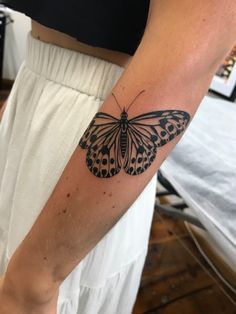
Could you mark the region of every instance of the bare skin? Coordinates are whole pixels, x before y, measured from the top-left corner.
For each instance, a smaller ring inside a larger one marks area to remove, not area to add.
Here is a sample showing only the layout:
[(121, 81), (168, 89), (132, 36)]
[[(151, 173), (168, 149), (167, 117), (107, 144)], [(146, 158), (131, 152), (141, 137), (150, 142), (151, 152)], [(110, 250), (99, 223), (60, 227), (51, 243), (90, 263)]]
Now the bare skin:
[(73, 50), (87, 54), (109, 61), (118, 65), (126, 68), (130, 62), (132, 58), (129, 54), (123, 53), (118, 51), (110, 50), (98, 47), (91, 46), (81, 42), (76, 39), (65, 34), (50, 28), (44, 26), (44, 25), (40, 24), (33, 20), (31, 21), (32, 28), (31, 32), (32, 36), (41, 40), (45, 42), (52, 43), (61, 47)]

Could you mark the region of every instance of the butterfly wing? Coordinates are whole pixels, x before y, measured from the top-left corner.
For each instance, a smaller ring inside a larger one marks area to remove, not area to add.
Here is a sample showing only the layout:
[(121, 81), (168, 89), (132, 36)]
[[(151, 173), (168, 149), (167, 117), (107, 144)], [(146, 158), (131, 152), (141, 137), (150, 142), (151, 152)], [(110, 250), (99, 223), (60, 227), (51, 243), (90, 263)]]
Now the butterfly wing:
[(156, 156), (157, 148), (163, 146), (184, 131), (190, 119), (189, 113), (177, 110), (166, 110), (164, 111), (158, 111), (140, 115), (129, 120), (129, 124), (127, 132), (128, 137), (126, 154), (124, 160), (124, 168), (125, 172), (131, 175), (137, 175), (145, 171), (153, 162)]
[(120, 127), (119, 120), (114, 117), (110, 115), (105, 113), (99, 112), (95, 116), (80, 141), (79, 144), (82, 149), (87, 149), (86, 162), (89, 169), (95, 176), (103, 178), (108, 178), (113, 176), (119, 172), (121, 168), (121, 156), (119, 148), (120, 142)]

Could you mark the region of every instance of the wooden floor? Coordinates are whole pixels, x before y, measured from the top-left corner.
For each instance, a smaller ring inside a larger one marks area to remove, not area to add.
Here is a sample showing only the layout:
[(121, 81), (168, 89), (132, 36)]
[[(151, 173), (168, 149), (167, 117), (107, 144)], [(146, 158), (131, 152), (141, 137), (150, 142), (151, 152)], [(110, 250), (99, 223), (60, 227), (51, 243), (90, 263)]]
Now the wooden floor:
[[(142, 276), (141, 284), (138, 295), (133, 314), (147, 313), (166, 314), (198, 314), (202, 313), (217, 314), (235, 314), (236, 310), (235, 306), (224, 293), (222, 289), (236, 302), (235, 295), (226, 287), (221, 283), (200, 254), (182, 221), (177, 221), (159, 214), (155, 212), (150, 237), (148, 254)], [(200, 261), (204, 268), (196, 261)]]
[[(209, 267), (196, 248), (183, 222), (174, 220), (155, 212), (151, 232), (149, 244), (149, 250), (142, 276), (141, 284), (134, 308), (133, 314), (155, 313), (156, 314), (198, 314), (202, 313), (215, 314), (236, 314), (236, 308), (223, 292), (224, 290), (236, 302), (235, 296), (219, 280)], [(7, 97), (9, 92), (8, 85), (0, 93), (0, 109), (3, 102)], [(196, 261), (199, 260), (204, 267), (203, 267)]]

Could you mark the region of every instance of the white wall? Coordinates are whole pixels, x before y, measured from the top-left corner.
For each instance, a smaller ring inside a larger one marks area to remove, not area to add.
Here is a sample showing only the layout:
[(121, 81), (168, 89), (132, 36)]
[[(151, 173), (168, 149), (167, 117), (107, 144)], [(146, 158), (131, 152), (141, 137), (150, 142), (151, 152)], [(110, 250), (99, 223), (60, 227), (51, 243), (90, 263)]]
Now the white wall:
[(13, 11), (12, 10), (11, 16), (15, 23), (11, 23), (6, 26), (5, 46), (4, 51), (3, 74), (3, 78), (8, 79), (15, 79), (17, 73), (21, 64), (25, 58), (26, 48), (26, 42), (27, 34), (30, 30), (31, 26), (30, 19), (26, 15)]

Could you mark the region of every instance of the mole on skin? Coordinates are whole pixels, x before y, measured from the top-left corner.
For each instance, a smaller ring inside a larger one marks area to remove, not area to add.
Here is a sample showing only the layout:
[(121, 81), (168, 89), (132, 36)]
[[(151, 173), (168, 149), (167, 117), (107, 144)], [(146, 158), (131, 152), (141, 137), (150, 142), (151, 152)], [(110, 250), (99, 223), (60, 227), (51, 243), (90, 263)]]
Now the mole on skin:
[(67, 196), (68, 199), (70, 197), (70, 193), (68, 193)]

